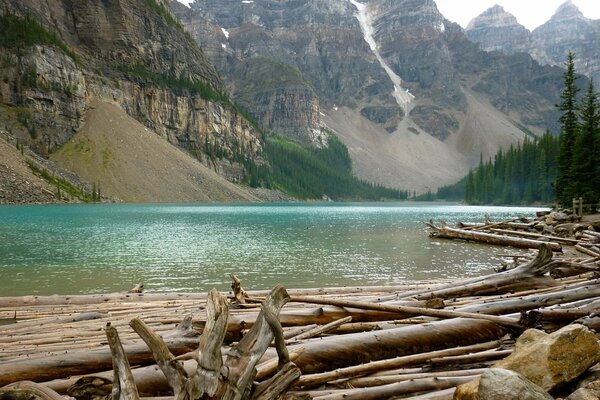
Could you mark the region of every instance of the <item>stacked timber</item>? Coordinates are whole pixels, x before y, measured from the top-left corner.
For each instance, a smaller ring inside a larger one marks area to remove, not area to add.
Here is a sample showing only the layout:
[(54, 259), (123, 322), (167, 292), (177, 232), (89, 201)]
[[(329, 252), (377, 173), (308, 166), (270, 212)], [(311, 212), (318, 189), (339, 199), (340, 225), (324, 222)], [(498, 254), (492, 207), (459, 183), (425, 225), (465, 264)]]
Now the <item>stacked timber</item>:
[[(212, 290), (208, 295), (133, 293), (103, 295), (6, 297), (0, 299), (0, 399), (33, 398), (59, 400), (66, 396), (80, 400), (158, 398), (205, 399), (412, 399), (587, 398), (600, 397), (600, 349), (596, 332), (600, 327), (600, 256), (577, 252), (574, 246), (594, 243), (597, 231), (586, 226), (570, 235), (552, 235), (564, 241), (541, 240), (535, 254), (516, 254), (511, 263), (492, 275), (433, 284), (424, 282), (392, 287), (287, 290), (280, 285), (270, 291), (246, 291), (235, 274), (230, 296)], [(487, 223), (451, 229), (509, 236), (491, 229), (533, 233), (524, 227), (538, 221), (516, 221), (504, 224)], [(563, 253), (558, 253), (550, 243), (560, 244)], [(513, 397), (496, 395), (504, 390), (513, 393)]]

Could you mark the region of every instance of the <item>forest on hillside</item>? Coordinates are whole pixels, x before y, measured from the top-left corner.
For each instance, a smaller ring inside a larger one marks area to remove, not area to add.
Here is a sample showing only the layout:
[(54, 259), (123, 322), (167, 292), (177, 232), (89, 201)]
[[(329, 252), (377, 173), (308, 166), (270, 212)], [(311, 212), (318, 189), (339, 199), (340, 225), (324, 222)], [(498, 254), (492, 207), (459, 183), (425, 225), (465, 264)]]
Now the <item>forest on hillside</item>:
[(564, 87), (558, 107), (561, 112), (560, 122), (561, 130), (558, 138), (547, 132), (541, 138), (529, 139), (504, 151), (500, 150), (492, 159), (485, 161), (481, 158), (478, 166), (470, 171), (468, 175), (456, 184), (440, 188), (435, 197), (439, 199), (452, 200), (463, 200), (468, 204), (527, 204), (540, 203), (547, 204), (556, 203), (566, 207), (571, 206), (572, 199), (582, 197), (585, 204), (598, 205), (600, 198), (600, 108), (599, 97), (592, 80), (583, 96), (577, 96), (580, 90), (576, 84), (577, 77), (574, 72), (574, 55), (569, 52), (564, 75)]

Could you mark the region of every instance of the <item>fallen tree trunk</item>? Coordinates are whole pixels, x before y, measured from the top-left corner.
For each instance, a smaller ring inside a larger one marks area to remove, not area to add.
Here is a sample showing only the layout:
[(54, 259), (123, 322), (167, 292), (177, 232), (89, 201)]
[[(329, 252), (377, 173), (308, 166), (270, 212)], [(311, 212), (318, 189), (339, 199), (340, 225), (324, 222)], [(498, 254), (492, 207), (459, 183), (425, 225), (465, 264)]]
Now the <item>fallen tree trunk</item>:
[(30, 381), (19, 381), (0, 388), (0, 398), (8, 400), (64, 400), (64, 398), (51, 389)]
[(561, 252), (562, 250), (560, 243), (542, 241), (522, 238), (511, 236), (506, 236), (471, 230), (453, 228), (449, 227), (444, 223), (439, 228), (431, 223), (426, 223), (431, 229), (430, 236), (439, 238), (458, 239), (473, 241), (494, 245), (509, 246), (520, 248), (540, 249), (542, 245), (547, 245), (552, 251)]
[[(488, 321), (459, 318), (449, 320), (439, 321), (418, 325), (404, 326), (399, 328), (380, 331), (358, 333), (324, 338), (320, 340), (307, 342), (297, 347), (303, 347), (304, 351), (299, 355), (295, 362), (304, 374), (310, 374), (372, 361), (426, 352), (460, 346), (464, 346), (500, 339), (507, 331), (503, 327)], [(273, 351), (267, 354), (269, 358), (274, 356)], [(291, 346), (292, 351), (297, 346)]]
[(540, 247), (537, 256), (532, 260), (509, 270), (493, 274), (457, 282), (428, 289), (406, 292), (402, 297), (412, 297), (420, 299), (437, 298), (451, 298), (489, 294), (499, 294), (526, 289), (531, 289), (537, 287), (547, 287), (556, 285), (556, 281), (552, 278), (543, 276), (555, 267), (551, 264), (552, 256), (552, 250), (545, 244)]
[(469, 381), (473, 380), (476, 376), (463, 376), (461, 377), (435, 378), (424, 378), (406, 382), (399, 382), (385, 385), (366, 388), (331, 391), (327, 394), (319, 395), (314, 395), (313, 400), (377, 400), (390, 398), (390, 397), (426, 391), (436, 391), (458, 386)]
[(456, 347), (428, 352), (397, 357), (397, 358), (381, 360), (359, 365), (347, 367), (325, 372), (302, 376), (297, 383), (297, 386), (308, 387), (313, 387), (331, 381), (356, 377), (391, 369), (395, 369), (411, 365), (416, 365), (428, 362), (435, 358), (453, 356), (479, 352), (495, 348), (501, 344), (500, 341), (495, 341), (461, 347)]
[[(112, 365), (112, 357), (110, 349), (105, 347), (97, 350), (78, 350), (58, 355), (35, 359), (24, 359), (12, 362), (4, 362), (0, 371), (0, 386), (22, 380), (30, 380), (36, 382), (48, 381), (70, 375), (82, 375), (110, 369)], [(193, 350), (198, 346), (198, 335), (191, 327), (191, 319), (189, 319), (169, 335), (165, 335), (165, 340), (171, 352), (176, 355), (184, 354)], [(144, 343), (129, 345), (124, 347), (131, 365), (148, 365), (154, 362), (151, 352)]]

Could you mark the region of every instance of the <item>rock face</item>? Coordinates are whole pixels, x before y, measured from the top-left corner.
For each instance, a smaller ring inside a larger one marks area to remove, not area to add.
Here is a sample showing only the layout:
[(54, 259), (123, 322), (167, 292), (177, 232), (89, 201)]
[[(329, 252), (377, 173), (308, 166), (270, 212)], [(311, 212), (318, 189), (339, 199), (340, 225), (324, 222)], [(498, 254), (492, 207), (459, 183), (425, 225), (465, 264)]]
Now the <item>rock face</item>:
[[(600, 361), (600, 346), (597, 341), (595, 334), (583, 325), (572, 324), (550, 334), (534, 329), (529, 329), (517, 339), (515, 352), (506, 358), (494, 364), (494, 368), (500, 368), (517, 372), (525, 378), (546, 391), (551, 391), (571, 381), (579, 376), (590, 367)], [(458, 387), (454, 398), (458, 400), (478, 399), (480, 380), (475, 380)]]
[(523, 50), (530, 39), (530, 33), (525, 27), (518, 23), (516, 17), (505, 11), (503, 7), (495, 5), (484, 12), (470, 22), (466, 29), (467, 36), (471, 40), (482, 45), (486, 51), (500, 51), (509, 54)]
[(490, 368), (485, 371), (480, 378), (478, 390), (477, 394), (479, 399), (492, 400), (510, 400), (514, 399), (525, 400), (551, 400), (554, 398), (538, 386), (529, 381), (519, 374), (513, 371), (497, 368)]
[[(0, 56), (14, 67), (2, 67), (4, 79), (0, 89), (0, 98), (3, 103), (18, 106), (22, 111), (22, 127), (12, 133), (41, 153), (49, 153), (66, 142), (82, 126), (82, 117), (94, 97), (114, 101), (131, 116), (174, 144), (197, 154), (216, 148), (221, 159), (238, 159), (241, 153), (248, 157), (257, 157), (261, 147), (257, 133), (228, 100), (225, 89), (215, 69), (198, 46), (184, 31), (162, 0), (116, 0), (112, 2), (51, 0), (43, 2), (32, 0), (0, 0), (0, 13), (8, 18), (19, 18), (53, 35), (55, 39), (19, 48), (0, 48)], [(226, 168), (231, 163), (221, 162), (216, 169)]]
[[(173, 10), (201, 45), (213, 49), (222, 48), (226, 55), (215, 53), (211, 56), (238, 101), (252, 114), (269, 128), (304, 142), (319, 145), (318, 136), (312, 136), (321, 121), (336, 132), (348, 147), (358, 177), (378, 183), (421, 191), (460, 179), (479, 159), (480, 152), (490, 157), (501, 147), (506, 147), (524, 138), (523, 126), (540, 133), (547, 128), (556, 129), (557, 114), (555, 108), (562, 85), (561, 71), (555, 68), (542, 67), (526, 55), (510, 56), (486, 53), (466, 38), (463, 29), (442, 17), (433, 0), (372, 0), (363, 2), (338, 0), (259, 0), (240, 2), (236, 0), (195, 0), (189, 9), (173, 1)], [(397, 97), (411, 97), (406, 91), (414, 96), (406, 107), (399, 106)], [(262, 84), (266, 72), (271, 79)]]
[(528, 52), (538, 63), (560, 66), (564, 66), (568, 52), (572, 51), (575, 55), (575, 63), (577, 71), (595, 80), (600, 79), (600, 21), (586, 18), (572, 1), (568, 0), (559, 7), (549, 21), (530, 32), (516, 21), (516, 18), (498, 6), (492, 7), (470, 22), (466, 30), (467, 36), (488, 51), (498, 50), (508, 54), (519, 52)]

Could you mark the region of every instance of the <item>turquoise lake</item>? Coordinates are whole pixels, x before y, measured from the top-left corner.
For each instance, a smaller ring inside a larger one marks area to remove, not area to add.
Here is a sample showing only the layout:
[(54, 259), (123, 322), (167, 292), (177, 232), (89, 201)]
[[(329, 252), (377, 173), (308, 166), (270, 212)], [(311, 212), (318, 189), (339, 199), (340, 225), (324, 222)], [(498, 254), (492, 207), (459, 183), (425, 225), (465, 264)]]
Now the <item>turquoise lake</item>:
[(237, 272), (246, 289), (265, 289), (280, 283), (290, 288), (350, 285), (391, 285), (413, 280), (474, 276), (487, 273), (500, 264), (500, 254), (516, 250), (429, 238), (424, 221), (444, 218), (451, 224), (460, 221), (482, 222), (486, 213), (494, 220), (534, 215), (536, 208), (484, 207), (407, 202), (403, 203), (323, 203), (235, 205), (153, 204), (146, 205), (132, 204), (0, 206), (0, 296), (35, 294), (70, 294), (126, 291), (139, 282), (144, 282), (147, 291), (207, 291), (214, 287), (224, 291), (229, 289), (229, 272)]

